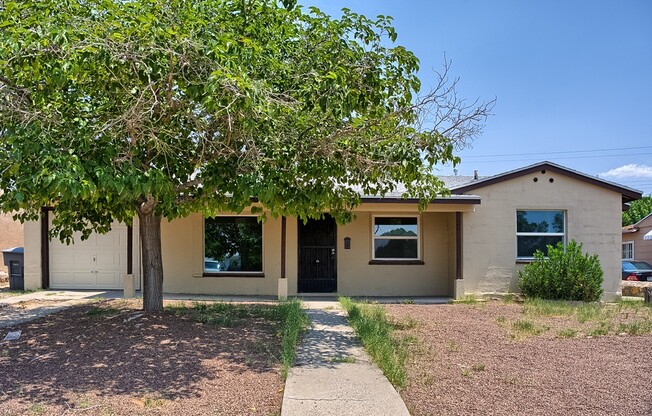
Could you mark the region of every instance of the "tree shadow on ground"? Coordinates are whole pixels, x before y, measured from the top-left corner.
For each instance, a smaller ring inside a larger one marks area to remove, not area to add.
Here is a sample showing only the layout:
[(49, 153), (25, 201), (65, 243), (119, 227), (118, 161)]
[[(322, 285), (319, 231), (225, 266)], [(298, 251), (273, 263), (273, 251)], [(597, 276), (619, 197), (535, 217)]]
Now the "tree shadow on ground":
[[(70, 407), (70, 392), (78, 395), (88, 393), (98, 396), (128, 396), (154, 394), (173, 400), (192, 398), (200, 395), (202, 383), (222, 377), (232, 378), (247, 374), (251, 378), (253, 374), (271, 374), (278, 378), (280, 349), (275, 333), (275, 323), (261, 318), (252, 317), (239, 322), (237, 326), (228, 328), (194, 322), (185, 316), (168, 312), (138, 315), (136, 310), (109, 309), (106, 313), (92, 313), (98, 309), (96, 304), (76, 307), (13, 328), (23, 330), (20, 340), (0, 343), (0, 405), (17, 397), (25, 397), (28, 401)], [(102, 302), (104, 308), (110, 302)]]

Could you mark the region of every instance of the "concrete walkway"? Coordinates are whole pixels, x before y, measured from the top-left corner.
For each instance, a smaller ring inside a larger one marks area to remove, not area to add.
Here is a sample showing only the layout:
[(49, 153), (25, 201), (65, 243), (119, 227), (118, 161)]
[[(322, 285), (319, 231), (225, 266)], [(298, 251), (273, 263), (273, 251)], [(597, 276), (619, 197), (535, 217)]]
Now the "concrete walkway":
[(346, 319), (346, 315), (337, 302), (312, 302), (308, 301), (303, 303), (312, 322), (312, 326), (306, 334), (298, 350), (295, 366), (290, 369), (285, 388), (281, 416), (361, 415), (390, 416), (410, 416), (407, 408), (399, 395), (380, 370), (371, 360), (357, 340), (353, 331)]
[[(0, 329), (31, 321), (63, 310), (67, 308), (99, 299), (122, 299), (124, 292), (120, 290), (41, 290), (0, 299)], [(223, 296), (180, 294), (167, 294), (163, 294), (164, 300), (220, 301), (225, 302), (277, 302), (276, 298), (259, 296)], [(137, 291), (136, 298), (142, 298), (142, 293)]]
[(27, 322), (55, 313), (70, 307), (88, 302), (100, 298), (106, 299), (122, 297), (122, 291), (65, 291), (49, 290), (47, 291), (38, 291), (0, 299), (0, 328), (8, 328), (21, 323)]

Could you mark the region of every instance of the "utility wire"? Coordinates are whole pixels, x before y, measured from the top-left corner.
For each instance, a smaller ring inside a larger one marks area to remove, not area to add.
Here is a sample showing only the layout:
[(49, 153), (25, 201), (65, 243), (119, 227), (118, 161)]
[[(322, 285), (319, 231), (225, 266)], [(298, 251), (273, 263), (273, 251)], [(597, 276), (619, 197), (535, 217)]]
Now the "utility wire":
[[(634, 156), (648, 155), (652, 155), (652, 153), (648, 152), (641, 153), (625, 154), (596, 155), (579, 156), (557, 157), (550, 158), (552, 161), (557, 160), (580, 159), (602, 158), (609, 157)], [(541, 158), (515, 159), (484, 160), (477, 160), (467, 161), (472, 156), (461, 156), (462, 162), (463, 164), (465, 161), (469, 164), (498, 163), (513, 162), (541, 161)], [(495, 155), (492, 157), (500, 157), (500, 155)], [(537, 153), (527, 154), (530, 155), (534, 155)]]
[[(519, 156), (547, 155), (552, 154), (565, 154), (584, 153), (597, 152), (612, 151), (629, 150), (648, 149), (652, 149), (652, 146), (640, 146), (638, 147), (608, 148), (606, 149), (578, 150), (560, 151), (542, 152), (522, 153), (504, 154), (482, 155), (472, 155), (464, 156), (465, 159), (472, 158), (504, 157)], [(618, 154), (613, 156), (619, 156)]]

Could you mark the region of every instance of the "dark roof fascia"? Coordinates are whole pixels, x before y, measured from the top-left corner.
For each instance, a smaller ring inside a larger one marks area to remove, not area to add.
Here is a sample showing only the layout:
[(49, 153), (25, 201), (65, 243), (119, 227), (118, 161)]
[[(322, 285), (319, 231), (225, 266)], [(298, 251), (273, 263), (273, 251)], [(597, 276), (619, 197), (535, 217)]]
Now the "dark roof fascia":
[(476, 181), (450, 190), (456, 194), (463, 193), (498, 183), (516, 178), (543, 170), (548, 170), (552, 172), (563, 174), (586, 183), (592, 184), (606, 189), (620, 193), (624, 202), (630, 202), (642, 198), (642, 192), (640, 191), (590, 176), (586, 174), (573, 170), (551, 162), (546, 161), (500, 174)]
[[(397, 197), (393, 198), (389, 197), (380, 198), (376, 197), (364, 197), (360, 199), (364, 203), (392, 203), (415, 204), (419, 203), (419, 198), (403, 198)], [(456, 198), (440, 198), (434, 199), (429, 201), (429, 204), (466, 204), (481, 205), (481, 197), (460, 198)]]
[[(451, 198), (438, 198), (429, 201), (429, 204), (470, 204), (481, 205), (481, 197), (477, 196), (464, 196), (464, 198), (457, 197), (456, 199), (454, 194)], [(380, 198), (379, 197), (361, 197), (361, 203), (395, 203), (416, 204), (420, 203), (418, 198), (387, 197)], [(258, 202), (258, 198), (250, 198), (253, 203)]]

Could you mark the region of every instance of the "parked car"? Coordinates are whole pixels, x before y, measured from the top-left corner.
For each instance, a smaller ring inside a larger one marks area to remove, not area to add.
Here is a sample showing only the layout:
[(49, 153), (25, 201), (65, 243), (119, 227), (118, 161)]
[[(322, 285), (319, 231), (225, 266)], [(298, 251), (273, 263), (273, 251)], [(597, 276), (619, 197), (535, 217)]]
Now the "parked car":
[(209, 258), (205, 258), (204, 269), (205, 272), (218, 272), (226, 270), (226, 268), (223, 262)]
[(646, 262), (642, 261), (633, 261), (624, 260), (622, 263), (622, 279), (632, 281), (652, 281), (652, 265)]

